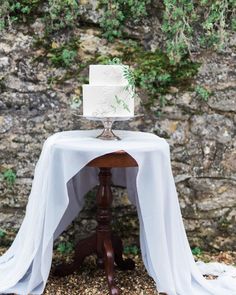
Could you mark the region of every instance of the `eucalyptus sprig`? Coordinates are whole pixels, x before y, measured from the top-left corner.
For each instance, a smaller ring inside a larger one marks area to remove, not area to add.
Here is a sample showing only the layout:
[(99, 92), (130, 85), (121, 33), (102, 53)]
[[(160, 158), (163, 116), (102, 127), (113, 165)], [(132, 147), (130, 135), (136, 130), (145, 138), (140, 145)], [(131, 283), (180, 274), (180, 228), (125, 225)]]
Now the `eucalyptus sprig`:
[(127, 88), (127, 90), (130, 90), (133, 94), (134, 96), (135, 86), (135, 77), (133, 71), (129, 68), (125, 66), (123, 66), (123, 74), (128, 83)]
[(114, 59), (109, 59), (108, 62), (109, 65), (122, 65), (122, 60), (120, 58), (116, 57), (112, 58)]
[(133, 71), (127, 66), (123, 64), (121, 59), (117, 57), (112, 58), (114, 59), (109, 59), (108, 62), (109, 65), (121, 65), (123, 70), (123, 75), (126, 80), (127, 80), (128, 84), (125, 89), (129, 91), (132, 95), (133, 99), (135, 95), (135, 77)]

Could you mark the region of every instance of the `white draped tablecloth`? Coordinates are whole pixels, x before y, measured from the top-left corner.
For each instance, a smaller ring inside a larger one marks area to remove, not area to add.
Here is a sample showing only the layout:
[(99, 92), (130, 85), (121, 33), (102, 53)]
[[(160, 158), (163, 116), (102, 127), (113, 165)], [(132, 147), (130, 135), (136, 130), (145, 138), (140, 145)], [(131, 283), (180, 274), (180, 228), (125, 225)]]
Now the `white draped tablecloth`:
[(25, 217), (17, 235), (12, 245), (4, 255), (0, 257), (0, 294), (42, 294), (47, 281), (51, 265), (54, 239), (64, 230), (80, 212), (84, 203), (84, 195), (98, 183), (97, 168), (85, 167), (90, 160), (107, 153), (123, 150), (130, 154), (138, 163), (138, 167), (113, 169), (113, 180), (114, 184), (127, 186), (129, 197), (132, 203), (136, 204), (140, 225), (140, 239), (143, 262), (149, 274), (155, 281), (158, 291), (167, 293), (169, 295), (236, 295), (235, 267), (220, 266), (223, 270), (217, 280), (207, 281), (201, 274), (199, 267), (209, 273), (215, 269), (219, 269), (219, 265), (208, 265), (202, 264), (198, 267), (193, 258), (183, 224), (174, 181), (171, 168), (169, 146), (165, 140), (149, 133), (126, 131), (116, 131), (117, 135), (121, 137), (122, 141), (104, 141), (94, 138), (101, 132), (97, 130), (89, 131), (69, 131), (54, 134), (45, 141), (40, 158), (36, 166), (32, 188), (29, 198)]

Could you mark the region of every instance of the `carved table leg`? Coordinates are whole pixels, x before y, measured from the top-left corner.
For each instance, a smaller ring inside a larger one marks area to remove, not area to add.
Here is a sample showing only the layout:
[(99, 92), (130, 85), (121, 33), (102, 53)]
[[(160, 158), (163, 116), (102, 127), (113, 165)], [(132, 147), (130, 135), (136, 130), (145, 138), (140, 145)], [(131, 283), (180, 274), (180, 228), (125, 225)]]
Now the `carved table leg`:
[(104, 242), (104, 251), (105, 265), (105, 269), (108, 283), (110, 294), (111, 295), (118, 295), (120, 294), (119, 289), (115, 286), (114, 277), (114, 254), (111, 241), (111, 240), (106, 239)]
[(123, 253), (123, 244), (121, 238), (115, 235), (112, 235), (112, 241), (114, 252), (115, 258), (115, 262), (120, 269), (123, 270), (133, 270), (135, 267), (135, 263), (132, 259), (128, 259), (130, 258), (124, 260), (122, 255)]
[(85, 258), (86, 257), (94, 253), (96, 253), (96, 234), (95, 234), (90, 237), (82, 240), (78, 242), (75, 248), (75, 253), (74, 257), (73, 262), (69, 264), (67, 263), (58, 265), (53, 272), (53, 275), (58, 276), (65, 276), (71, 274), (78, 269), (79, 269), (83, 262)]
[(97, 193), (97, 197), (96, 195), (98, 209), (97, 214), (97, 219), (98, 223), (97, 230), (97, 246), (98, 262), (100, 266), (104, 263), (108, 283), (110, 295), (116, 295), (120, 294), (118, 288), (115, 287), (114, 282), (114, 251), (112, 246), (111, 235), (112, 237), (111, 230), (111, 225), (110, 225), (112, 217), (111, 214), (112, 195), (111, 188), (111, 168), (100, 168), (99, 178), (100, 184)]
[(111, 186), (111, 168), (100, 168), (99, 177), (100, 184), (99, 185), (96, 197), (97, 203), (97, 220), (98, 224), (96, 229), (96, 233), (90, 237), (80, 241), (76, 244), (74, 259), (72, 263), (68, 264), (62, 264), (56, 267), (52, 274), (59, 276), (63, 276), (71, 274), (81, 266), (86, 256), (96, 253), (98, 257), (97, 263), (99, 267), (105, 268), (109, 289), (110, 295), (119, 295), (120, 293), (119, 289), (115, 286), (114, 277), (114, 261), (121, 270), (132, 270), (135, 266), (133, 260), (129, 259), (124, 260), (122, 256), (123, 252), (123, 247), (121, 239), (117, 236), (112, 234), (111, 227), (111, 221), (112, 217), (111, 212), (112, 197)]

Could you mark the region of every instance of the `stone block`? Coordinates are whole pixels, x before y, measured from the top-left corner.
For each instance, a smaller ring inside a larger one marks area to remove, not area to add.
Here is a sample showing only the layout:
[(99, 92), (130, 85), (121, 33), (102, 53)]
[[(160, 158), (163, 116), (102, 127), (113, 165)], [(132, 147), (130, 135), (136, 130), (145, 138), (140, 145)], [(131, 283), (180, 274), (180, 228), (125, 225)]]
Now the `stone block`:
[(216, 140), (221, 143), (226, 144), (232, 141), (232, 136), (233, 138), (234, 134), (235, 127), (231, 119), (221, 114), (205, 114), (201, 115), (194, 115), (191, 120), (191, 125), (190, 130), (194, 135), (199, 136), (200, 139), (204, 140), (213, 139), (211, 140)]

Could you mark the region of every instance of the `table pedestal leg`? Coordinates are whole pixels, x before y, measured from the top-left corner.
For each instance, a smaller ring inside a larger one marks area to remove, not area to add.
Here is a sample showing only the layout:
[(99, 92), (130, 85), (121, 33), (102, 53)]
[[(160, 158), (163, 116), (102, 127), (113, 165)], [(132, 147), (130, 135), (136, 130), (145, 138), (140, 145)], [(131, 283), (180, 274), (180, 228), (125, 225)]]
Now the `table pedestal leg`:
[(82, 240), (78, 242), (75, 248), (75, 253), (74, 258), (72, 263), (64, 263), (57, 266), (56, 267), (53, 272), (53, 275), (58, 276), (64, 276), (69, 275), (76, 271), (82, 264), (85, 258), (90, 255), (96, 253), (96, 234), (94, 234), (88, 238)]
[(118, 295), (120, 294), (119, 289), (115, 286), (114, 277), (114, 253), (111, 240), (110, 239), (106, 239), (105, 241), (104, 239), (104, 258), (105, 270), (107, 278), (108, 285), (110, 293), (110, 295)]
[(121, 270), (132, 270), (135, 266), (133, 260), (129, 259), (124, 260), (122, 256), (123, 250), (122, 240), (111, 232), (111, 221), (112, 217), (111, 212), (111, 205), (113, 199), (111, 189), (111, 168), (100, 168), (99, 181), (100, 182), (96, 197), (97, 203), (97, 220), (98, 224), (95, 234), (88, 238), (80, 241), (76, 246), (74, 259), (71, 264), (62, 264), (56, 267), (53, 274), (59, 276), (64, 276), (72, 273), (80, 267), (86, 256), (96, 253), (98, 257), (97, 262), (98, 266), (104, 268), (106, 273), (110, 295), (119, 295), (120, 293), (114, 282), (114, 261)]
[(123, 253), (123, 244), (121, 238), (118, 236), (113, 234), (112, 237), (112, 243), (114, 251), (115, 257), (115, 262), (119, 269), (124, 270), (132, 270), (135, 268), (135, 264), (133, 260), (128, 258), (124, 260), (122, 255)]
[(96, 197), (97, 203), (97, 219), (98, 225), (96, 230), (97, 238), (97, 247), (98, 263), (101, 267), (103, 262), (105, 268), (109, 289), (111, 295), (115, 295), (120, 294), (118, 289), (115, 287), (114, 278), (114, 252), (112, 244), (112, 240), (111, 221), (112, 217), (111, 210), (111, 206), (113, 199), (111, 189), (111, 168), (100, 168), (99, 179), (100, 184), (97, 193)]

